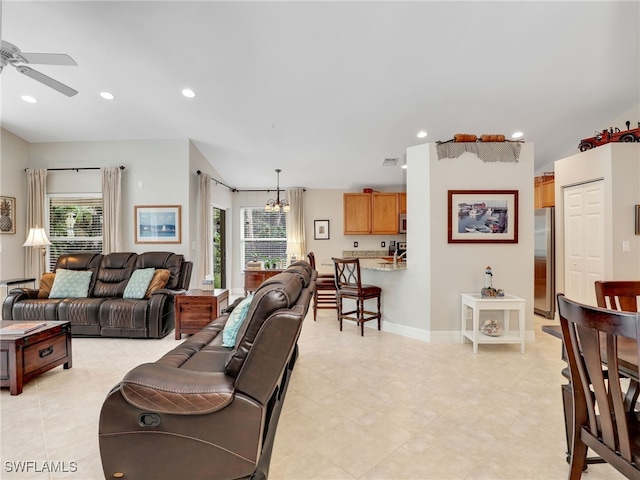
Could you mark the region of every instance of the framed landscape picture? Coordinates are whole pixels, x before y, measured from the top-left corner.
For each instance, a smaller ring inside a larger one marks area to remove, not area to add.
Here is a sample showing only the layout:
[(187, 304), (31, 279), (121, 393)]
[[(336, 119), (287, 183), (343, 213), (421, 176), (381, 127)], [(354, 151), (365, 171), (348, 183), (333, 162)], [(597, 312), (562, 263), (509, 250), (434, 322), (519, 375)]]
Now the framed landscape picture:
[(314, 220), (314, 240), (327, 240), (330, 238), (329, 225), (329, 220)]
[(448, 190), (448, 243), (518, 243), (518, 190)]
[(16, 230), (16, 212), (15, 214), (16, 200), (14, 197), (0, 196), (0, 234), (15, 234)]
[(181, 244), (181, 205), (171, 205), (169, 206), (135, 206), (134, 219), (135, 217), (135, 244), (141, 244), (152, 243)]

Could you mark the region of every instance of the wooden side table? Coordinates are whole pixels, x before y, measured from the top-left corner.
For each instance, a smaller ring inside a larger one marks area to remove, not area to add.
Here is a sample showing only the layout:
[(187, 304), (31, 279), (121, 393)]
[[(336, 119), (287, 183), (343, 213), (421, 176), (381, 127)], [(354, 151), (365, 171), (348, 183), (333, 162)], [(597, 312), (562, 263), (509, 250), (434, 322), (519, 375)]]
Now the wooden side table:
[(279, 269), (268, 269), (264, 270), (245, 270), (244, 273), (245, 277), (244, 282), (244, 290), (245, 296), (250, 292), (255, 291), (264, 281), (273, 276), (284, 271), (285, 270)]
[(193, 334), (198, 332), (211, 321), (215, 319), (220, 315), (220, 311), (228, 305), (228, 297), (229, 293), (227, 289), (218, 289), (210, 290), (192, 289), (181, 295), (175, 296), (175, 339), (180, 340), (182, 334)]

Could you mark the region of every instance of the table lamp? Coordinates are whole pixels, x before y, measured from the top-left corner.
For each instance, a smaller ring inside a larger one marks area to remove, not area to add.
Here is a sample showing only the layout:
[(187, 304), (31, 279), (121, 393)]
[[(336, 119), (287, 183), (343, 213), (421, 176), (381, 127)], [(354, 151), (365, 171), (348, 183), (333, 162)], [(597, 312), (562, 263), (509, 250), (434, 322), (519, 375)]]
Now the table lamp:
[(42, 228), (37, 227), (35, 228), (30, 228), (28, 236), (23, 246), (32, 247), (40, 247), (42, 251), (42, 272), (46, 271), (45, 267), (45, 263), (46, 247), (52, 244), (47, 237), (45, 230)]

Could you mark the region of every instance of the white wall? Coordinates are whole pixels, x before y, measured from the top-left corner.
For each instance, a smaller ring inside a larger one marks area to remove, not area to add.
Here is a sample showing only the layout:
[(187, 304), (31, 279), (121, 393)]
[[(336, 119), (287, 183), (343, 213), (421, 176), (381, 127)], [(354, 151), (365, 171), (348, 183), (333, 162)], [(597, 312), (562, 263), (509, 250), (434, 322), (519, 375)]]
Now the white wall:
[[(565, 284), (564, 257), (564, 196), (563, 191), (564, 187), (602, 179), (604, 183), (605, 195), (605, 280), (640, 280), (640, 236), (634, 234), (635, 205), (640, 203), (640, 145), (631, 143), (611, 143), (555, 161), (556, 234), (556, 292), (563, 292)], [(622, 241), (629, 242), (630, 250), (626, 252), (622, 251)]]
[[(16, 198), (16, 209), (14, 213), (16, 217), (15, 234), (0, 234), (0, 279), (19, 278), (24, 277), (24, 255), (25, 249), (22, 245), (26, 239), (27, 234), (26, 223), (26, 179), (24, 171), (28, 164), (29, 144), (20, 138), (4, 129), (0, 129), (0, 195)], [(0, 301), (4, 300), (5, 290), (3, 287), (0, 291)]]
[[(438, 159), (435, 145), (431, 144), (429, 150), (422, 152), (422, 161), (429, 166), (429, 177), (422, 181), (423, 188), (429, 191), (428, 204), (419, 206), (430, 210), (428, 232), (420, 232), (422, 239), (411, 238), (412, 250), (418, 245), (430, 245), (430, 267), (423, 274), (430, 277), (430, 328), (432, 341), (453, 341), (460, 337), (460, 293), (479, 293), (484, 284), (485, 266), (491, 266), (493, 273), (493, 286), (526, 300), (526, 319), (525, 324), (528, 340), (533, 338), (534, 241), (533, 174), (534, 167), (533, 144), (523, 142), (519, 162), (485, 162), (468, 152), (455, 159)], [(519, 190), (518, 244), (448, 244), (447, 213), (448, 190)], [(416, 224), (415, 209), (410, 209), (407, 214), (412, 226)], [(410, 184), (408, 190), (409, 199), (414, 195)]]
[[(190, 218), (189, 141), (185, 140), (132, 140), (88, 142), (35, 143), (29, 145), (29, 168), (101, 167), (122, 165), (126, 167), (122, 174), (123, 236), (123, 250), (133, 252), (156, 251), (170, 251), (185, 255), (186, 259), (191, 259), (190, 243), (193, 237), (188, 227)], [(182, 242), (178, 244), (136, 244), (134, 237), (134, 209), (135, 205), (181, 205), (182, 229)], [(83, 185), (76, 172), (60, 172), (55, 178), (65, 178), (71, 186), (58, 188), (71, 188), (78, 192), (79, 185)], [(91, 172), (81, 172), (82, 176)]]

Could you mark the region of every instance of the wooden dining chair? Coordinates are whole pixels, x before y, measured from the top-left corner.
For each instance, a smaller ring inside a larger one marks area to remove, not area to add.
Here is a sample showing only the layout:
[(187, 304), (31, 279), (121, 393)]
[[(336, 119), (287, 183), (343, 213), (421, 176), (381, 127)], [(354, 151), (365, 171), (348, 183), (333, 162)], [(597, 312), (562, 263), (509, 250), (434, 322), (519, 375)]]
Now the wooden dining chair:
[[(569, 480), (580, 479), (585, 468), (588, 447), (628, 479), (640, 480), (640, 413), (635, 410), (635, 403), (631, 405), (626, 401), (625, 381), (618, 375), (606, 375), (610, 371), (619, 371), (618, 352), (618, 338), (622, 337), (637, 340), (640, 330), (640, 313), (620, 312), (584, 305), (568, 299), (562, 294), (558, 294), (558, 302), (560, 323), (570, 371), (573, 397), (573, 410), (574, 426)], [(637, 368), (633, 373), (637, 379), (640, 373)]]
[[(318, 273), (316, 284), (316, 288), (313, 295), (313, 315), (314, 321), (316, 321), (318, 309), (337, 309), (336, 298), (336, 290), (334, 273)], [(316, 270), (315, 256), (313, 252), (309, 252), (307, 255), (309, 262), (313, 269)]]
[[(356, 321), (361, 330), (361, 336), (364, 336), (364, 323), (371, 320), (377, 320), (377, 327), (380, 331), (381, 323), (381, 287), (370, 285), (363, 285), (361, 282), (361, 276), (360, 263), (358, 258), (352, 259), (332, 258), (334, 263), (336, 294), (336, 299), (338, 310), (338, 318), (340, 325), (340, 330), (342, 332), (343, 320), (349, 320)], [(365, 300), (377, 299), (377, 311), (369, 311), (365, 310)], [(343, 302), (344, 299), (353, 300), (356, 302), (355, 310), (348, 311), (344, 311)]]
[(638, 298), (640, 295), (640, 281), (596, 281), (595, 286), (597, 303), (599, 307), (614, 310), (638, 312)]

